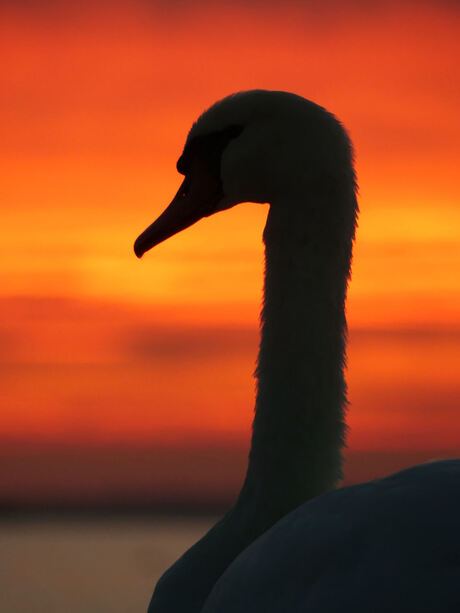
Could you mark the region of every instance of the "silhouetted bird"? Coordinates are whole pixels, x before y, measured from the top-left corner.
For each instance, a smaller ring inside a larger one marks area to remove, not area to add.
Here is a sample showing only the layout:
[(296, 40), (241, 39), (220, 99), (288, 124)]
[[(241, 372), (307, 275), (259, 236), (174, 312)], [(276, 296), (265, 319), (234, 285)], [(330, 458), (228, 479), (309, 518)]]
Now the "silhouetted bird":
[(149, 609), (149, 613), (403, 613), (452, 613), (460, 610), (460, 460), (423, 464), (378, 481), (332, 491), (340, 480), (345, 426), (346, 385), (344, 379), (346, 332), (345, 302), (357, 213), (351, 144), (341, 124), (323, 108), (299, 96), (283, 92), (256, 90), (234, 94), (211, 106), (192, 127), (176, 168), (186, 177), (169, 207), (134, 243), (137, 256), (203, 217), (248, 201), (270, 204), (264, 235), (266, 259), (261, 339), (257, 370), (257, 393), (251, 450), (245, 482), (233, 509), (163, 575), (157, 585)]

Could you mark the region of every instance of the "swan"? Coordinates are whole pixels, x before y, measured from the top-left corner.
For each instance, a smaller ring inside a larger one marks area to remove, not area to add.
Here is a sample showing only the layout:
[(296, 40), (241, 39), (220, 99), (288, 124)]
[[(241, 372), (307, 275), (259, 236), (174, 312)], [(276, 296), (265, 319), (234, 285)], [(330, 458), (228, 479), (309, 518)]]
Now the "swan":
[(202, 218), (247, 201), (270, 204), (263, 236), (265, 247), (265, 276), (260, 345), (256, 371), (257, 393), (247, 473), (238, 499), (228, 513), (158, 580), (148, 613), (240, 613), (425, 612), (439, 613), (460, 611), (460, 460), (447, 460), (413, 467), (381, 480), (336, 490), (342, 476), (342, 452), (345, 436), (346, 385), (344, 376), (346, 341), (345, 301), (358, 211), (352, 149), (347, 133), (339, 121), (322, 107), (296, 94), (278, 91), (254, 90), (235, 93), (215, 103), (194, 122), (176, 167), (185, 178), (170, 205), (135, 241), (134, 249), (137, 256)]

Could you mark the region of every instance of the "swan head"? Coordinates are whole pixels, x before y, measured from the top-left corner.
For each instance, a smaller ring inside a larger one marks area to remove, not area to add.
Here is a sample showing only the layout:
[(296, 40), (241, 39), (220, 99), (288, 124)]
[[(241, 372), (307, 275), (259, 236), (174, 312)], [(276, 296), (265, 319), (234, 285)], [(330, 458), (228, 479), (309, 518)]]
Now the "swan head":
[(139, 257), (156, 245), (203, 218), (243, 202), (268, 203), (272, 206), (304, 206), (304, 195), (318, 176), (337, 177), (345, 175), (353, 183), (354, 179), (351, 146), (345, 131), (334, 116), (318, 105), (295, 94), (280, 91), (252, 90), (235, 93), (217, 102), (201, 115), (191, 128), (176, 168), (185, 177), (171, 203), (154, 223), (149, 226), (137, 239), (134, 246), (135, 253)]

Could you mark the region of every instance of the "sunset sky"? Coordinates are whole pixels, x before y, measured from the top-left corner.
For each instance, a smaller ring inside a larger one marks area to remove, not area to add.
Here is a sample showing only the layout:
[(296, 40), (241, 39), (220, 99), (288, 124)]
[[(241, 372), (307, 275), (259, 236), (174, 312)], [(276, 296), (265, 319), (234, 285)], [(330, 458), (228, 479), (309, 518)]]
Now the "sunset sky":
[(459, 153), (459, 6), (452, 2), (225, 2), (169, 2), (3, 2), (0, 9), (1, 84), (1, 223), (0, 347), (2, 401), (0, 427), (3, 455), (23, 470), (3, 491), (33, 477), (31, 445), (41, 449), (120, 446), (125, 448), (247, 445), (253, 405), (253, 378), (263, 266), (261, 233), (268, 208), (250, 203), (202, 221), (137, 261), (132, 250), (133, 239), (168, 205), (180, 182), (175, 165), (193, 120), (213, 102), (234, 91), (259, 88), (293, 91), (328, 108), (345, 124), (355, 145), (361, 211), (348, 304), (351, 451), (447, 452), (460, 450), (459, 386), (457, 367), (460, 344), (460, 262)]

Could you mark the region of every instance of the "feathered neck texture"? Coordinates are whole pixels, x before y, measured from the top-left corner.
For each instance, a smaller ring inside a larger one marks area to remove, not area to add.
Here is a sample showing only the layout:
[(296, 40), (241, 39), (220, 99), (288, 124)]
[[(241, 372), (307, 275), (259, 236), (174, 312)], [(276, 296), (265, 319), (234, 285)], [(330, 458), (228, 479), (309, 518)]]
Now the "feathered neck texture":
[(176, 562), (160, 579), (148, 613), (196, 613), (206, 610), (205, 601), (218, 580), (238, 554), (279, 519), (304, 502), (334, 487), (341, 477), (342, 449), (344, 438), (344, 412), (346, 405), (346, 388), (344, 376), (346, 333), (345, 302), (357, 212), (354, 175), (350, 162), (348, 171), (338, 176), (320, 176), (297, 200), (272, 203), (264, 233), (266, 257), (264, 299), (261, 320), (261, 342), (257, 370), (257, 398), (248, 471), (240, 496), (231, 511)]
[(328, 178), (310, 187), (307, 202), (285, 202), (271, 206), (264, 234), (265, 250), (265, 275), (264, 302), (261, 317), (261, 341), (256, 375), (258, 384), (251, 450), (246, 482), (240, 500), (256, 502), (269, 525), (303, 502), (333, 488), (340, 480), (345, 429), (346, 387), (344, 375), (347, 327), (345, 313), (345, 304), (356, 218), (356, 204), (353, 179), (339, 186)]

